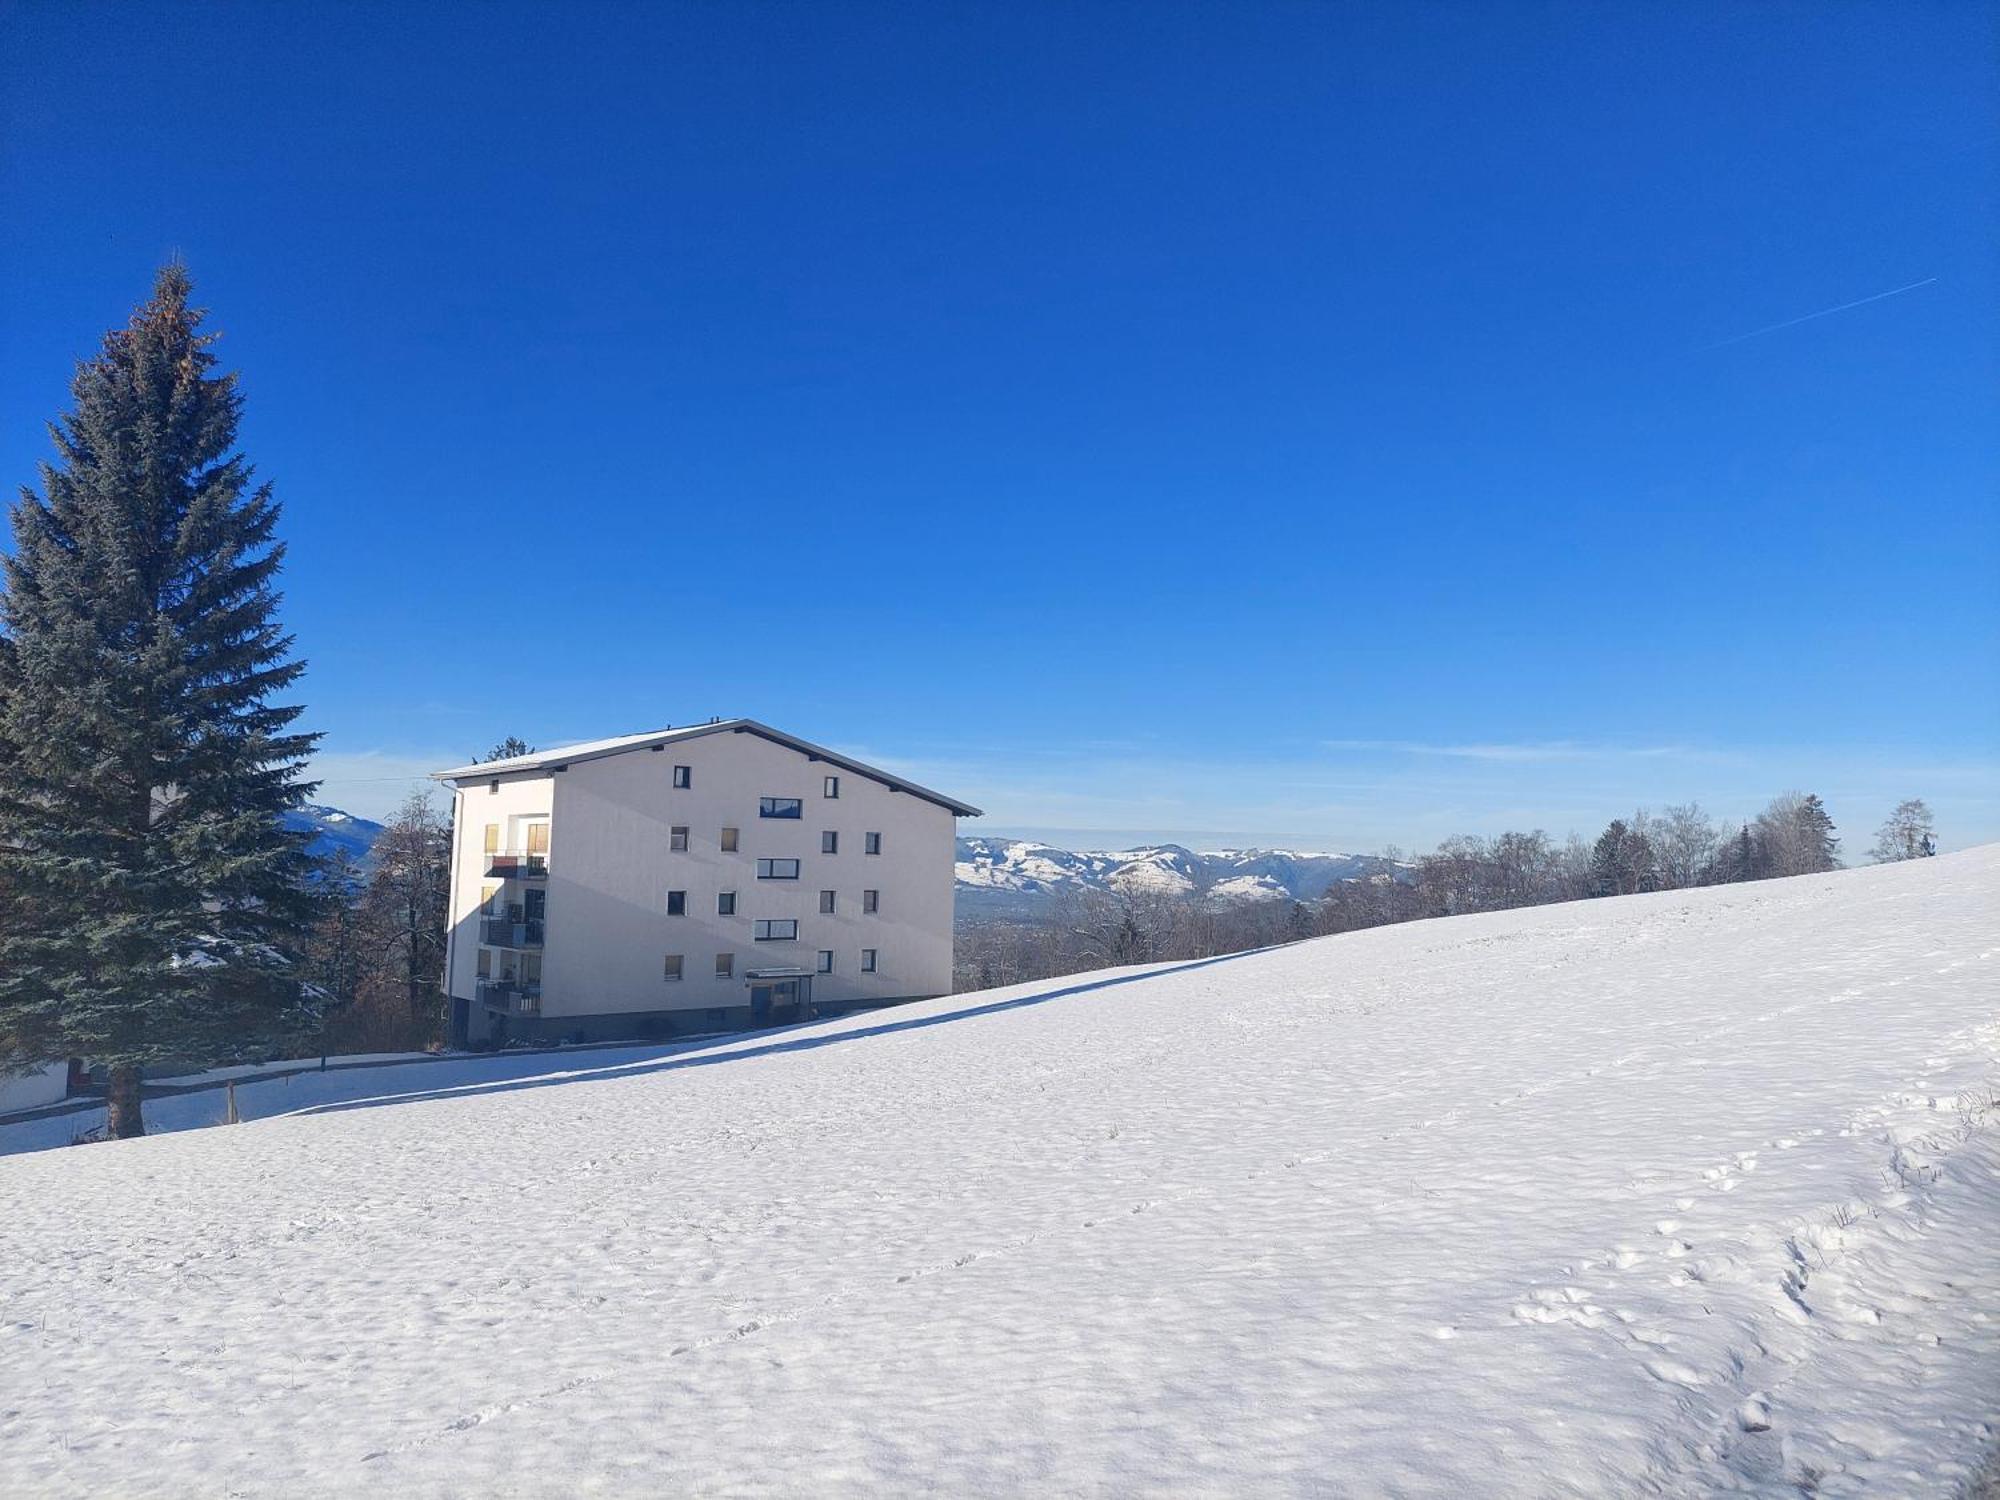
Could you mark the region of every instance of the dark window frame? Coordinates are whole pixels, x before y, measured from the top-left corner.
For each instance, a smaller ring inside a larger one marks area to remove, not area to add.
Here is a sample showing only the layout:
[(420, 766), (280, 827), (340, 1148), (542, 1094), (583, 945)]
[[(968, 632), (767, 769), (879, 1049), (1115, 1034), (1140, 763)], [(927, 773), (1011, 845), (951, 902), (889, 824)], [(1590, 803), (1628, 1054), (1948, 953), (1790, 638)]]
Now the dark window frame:
[(790, 819), (800, 819), (803, 815), (803, 800), (795, 797), (785, 797), (763, 796), (759, 802), (759, 818)]
[[(756, 878), (760, 880), (796, 880), (801, 878), (802, 862), (799, 858), (781, 857), (771, 858), (767, 857), (756, 860)], [(789, 873), (779, 873), (780, 866), (789, 866)]]
[(673, 789), (691, 789), (691, 766), (683, 764), (678, 764), (673, 767), (672, 784)]
[(683, 918), (687, 915), (687, 891), (670, 889), (666, 892), (665, 915)]
[[(753, 925), (753, 942), (779, 941), (792, 942), (798, 941), (798, 919), (770, 919), (756, 919)], [(788, 928), (787, 932), (781, 933), (774, 930), (781, 927)]]

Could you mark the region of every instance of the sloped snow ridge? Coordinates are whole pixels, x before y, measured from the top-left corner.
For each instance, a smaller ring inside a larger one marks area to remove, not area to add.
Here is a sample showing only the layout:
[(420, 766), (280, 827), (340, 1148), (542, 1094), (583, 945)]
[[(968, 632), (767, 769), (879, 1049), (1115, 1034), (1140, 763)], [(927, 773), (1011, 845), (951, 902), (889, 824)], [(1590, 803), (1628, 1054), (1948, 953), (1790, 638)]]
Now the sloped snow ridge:
[(245, 1124), (0, 1159), (0, 1493), (24, 1495), (1310, 1494), (1423, 1496), (1950, 1495), (1990, 1448), (2000, 1344), (2000, 969), (2000, 852), (1990, 848), (1902, 866), (1383, 928), (1230, 958), (1049, 981), (671, 1052), (550, 1060), (543, 1074), (408, 1091)]

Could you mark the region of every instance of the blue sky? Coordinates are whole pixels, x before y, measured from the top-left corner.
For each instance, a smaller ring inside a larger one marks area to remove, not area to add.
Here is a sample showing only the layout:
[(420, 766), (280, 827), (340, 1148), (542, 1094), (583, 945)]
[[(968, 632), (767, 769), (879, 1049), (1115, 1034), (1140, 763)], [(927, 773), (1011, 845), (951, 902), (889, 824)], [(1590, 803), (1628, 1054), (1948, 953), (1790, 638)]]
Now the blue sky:
[(884, 761), (988, 808), (985, 830), (1376, 846), (1521, 825), (1591, 831), (1620, 810), (1693, 798), (1736, 816), (1792, 785), (1821, 791), (1857, 853), (1898, 796), (1929, 797), (1948, 846), (2000, 837), (2000, 522), (1996, 522), (1995, 23), (1979, 5), (427, 5), (98, 7), (14, 2), (1, 10), (0, 474), (31, 482), (73, 362), (141, 296), (163, 257), (185, 255), (250, 397), (242, 443), (286, 503), (287, 595), (330, 802), (380, 813), (421, 769), (466, 759), (510, 731), (542, 745), (740, 712)]

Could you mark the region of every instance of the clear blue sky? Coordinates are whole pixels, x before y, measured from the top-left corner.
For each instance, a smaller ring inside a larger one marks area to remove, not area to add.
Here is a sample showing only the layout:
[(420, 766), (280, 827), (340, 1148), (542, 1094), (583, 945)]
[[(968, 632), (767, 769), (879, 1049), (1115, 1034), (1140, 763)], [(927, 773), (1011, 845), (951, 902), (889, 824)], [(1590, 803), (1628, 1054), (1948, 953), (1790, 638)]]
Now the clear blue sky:
[(540, 744), (743, 713), (893, 764), (990, 809), (985, 829), (1240, 837), (1362, 848), (1516, 824), (1591, 831), (1619, 810), (1695, 797), (1732, 816), (1795, 784), (1822, 791), (1856, 854), (1897, 796), (1928, 796), (1949, 846), (2000, 837), (2000, 657), (1993, 11), (1975, 4), (1691, 5), (111, 5), (0, 6), (0, 475), (29, 482), (72, 368), (174, 252), (186, 256), (249, 393), (243, 445), (286, 502), (287, 600), (331, 802), (380, 813), (418, 769), (465, 759), (511, 731)]

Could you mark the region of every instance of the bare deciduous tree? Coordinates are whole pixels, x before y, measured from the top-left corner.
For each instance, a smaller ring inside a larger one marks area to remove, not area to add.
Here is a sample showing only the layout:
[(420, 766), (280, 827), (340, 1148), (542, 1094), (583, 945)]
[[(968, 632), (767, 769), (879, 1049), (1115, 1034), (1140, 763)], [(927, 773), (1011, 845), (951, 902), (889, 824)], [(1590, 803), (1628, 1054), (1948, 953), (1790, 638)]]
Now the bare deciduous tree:
[(1698, 885), (1714, 863), (1725, 836), (1723, 830), (1695, 802), (1666, 807), (1654, 824), (1651, 833), (1659, 882), (1663, 889), (1684, 889)]
[(1766, 875), (1779, 876), (1819, 873), (1838, 868), (1838, 842), (1831, 819), (1817, 795), (1791, 791), (1776, 796), (1756, 821), (1755, 833), (1762, 850)]
[(1878, 831), (1876, 844), (1870, 852), (1871, 858), (1880, 864), (1930, 856), (1936, 852), (1935, 832), (1931, 810), (1922, 799), (1911, 798), (1900, 802)]

